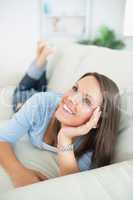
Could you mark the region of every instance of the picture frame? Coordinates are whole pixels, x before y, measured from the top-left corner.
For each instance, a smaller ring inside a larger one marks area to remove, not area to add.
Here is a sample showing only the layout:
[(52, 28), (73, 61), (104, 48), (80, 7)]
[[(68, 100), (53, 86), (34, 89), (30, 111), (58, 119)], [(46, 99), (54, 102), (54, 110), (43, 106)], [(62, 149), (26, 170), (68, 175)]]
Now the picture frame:
[(48, 38), (55, 37), (77, 39), (82, 39), (88, 36), (89, 36), (90, 32), (89, 33), (90, 27), (90, 6), (91, 0), (43, 0), (39, 0), (40, 5), (39, 3), (40, 12), (39, 16), (40, 22), (40, 37), (43, 38)]

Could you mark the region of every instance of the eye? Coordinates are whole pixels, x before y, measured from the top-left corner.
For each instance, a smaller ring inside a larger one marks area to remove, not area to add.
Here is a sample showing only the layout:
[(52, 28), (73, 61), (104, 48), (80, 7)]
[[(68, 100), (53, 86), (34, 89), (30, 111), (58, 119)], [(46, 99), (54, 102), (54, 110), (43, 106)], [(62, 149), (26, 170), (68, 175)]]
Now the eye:
[(78, 87), (77, 86), (73, 86), (72, 89), (74, 92), (78, 91)]
[(91, 105), (91, 101), (87, 98), (84, 98), (83, 101), (85, 103), (88, 105)]

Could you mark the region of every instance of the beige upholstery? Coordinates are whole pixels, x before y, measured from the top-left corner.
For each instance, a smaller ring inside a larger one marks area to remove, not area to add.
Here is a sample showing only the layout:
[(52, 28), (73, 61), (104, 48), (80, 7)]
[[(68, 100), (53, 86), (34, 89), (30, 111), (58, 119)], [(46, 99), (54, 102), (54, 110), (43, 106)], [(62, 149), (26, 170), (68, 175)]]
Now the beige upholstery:
[(24, 187), (13, 191), (1, 196), (0, 200), (43, 200), (47, 199), (48, 200), (54, 199), (55, 200), (69, 200), (67, 199), (74, 200), (133, 200), (133, 191), (132, 187), (133, 183), (133, 160), (129, 160), (131, 161), (122, 162), (118, 164), (114, 164), (107, 167), (100, 168), (95, 170), (89, 171), (84, 172), (66, 176), (49, 180), (41, 183), (34, 184), (31, 186)]
[[(111, 78), (116, 81), (120, 89), (122, 102), (122, 114), (121, 123), (114, 161), (118, 163), (106, 167), (93, 170), (49, 180), (42, 183), (36, 184), (16, 190), (10, 192), (1, 196), (0, 200), (14, 200), (18, 199), (33, 200), (41, 200), (46, 198), (48, 200), (55, 199), (63, 199), (80, 200), (86, 199), (97, 200), (101, 199), (108, 200), (133, 200), (133, 192), (132, 188), (133, 180), (133, 78), (132, 80), (133, 72), (133, 53), (129, 53), (129, 52), (112, 50), (100, 47), (79, 45), (68, 41), (53, 41), (53, 42), (57, 48), (57, 52), (49, 60), (48, 71), (47, 75), (49, 80), (49, 90), (54, 90), (59, 92), (63, 92), (69, 88), (83, 73), (90, 71), (95, 71), (107, 75)], [(5, 81), (7, 90), (8, 91), (5, 96), (5, 99), (8, 103), (8, 105), (1, 103), (0, 108), (0, 120), (2, 121), (9, 118), (12, 114), (10, 106), (11, 95), (8, 94), (11, 90), (9, 86), (15, 84), (20, 79), (22, 72), (17, 71), (16, 76), (10, 72), (7, 75), (7, 81)], [(1, 87), (0, 99), (3, 98), (3, 88)]]
[[(29, 140), (29, 138), (25, 136), (22, 139), (18, 141), (14, 147), (14, 150), (18, 159), (20, 160), (23, 165), (29, 169), (36, 170), (34, 171), (38, 171), (42, 174), (48, 177), (48, 179), (54, 178), (59, 176), (58, 157), (54, 152), (46, 151), (45, 150), (43, 151), (38, 149), (34, 147), (33, 146)], [(14, 189), (14, 185), (13, 185), (12, 181), (6, 172), (1, 166), (0, 169), (0, 183), (3, 183), (1, 184), (0, 185), (0, 197), (2, 193), (9, 191), (12, 189)]]

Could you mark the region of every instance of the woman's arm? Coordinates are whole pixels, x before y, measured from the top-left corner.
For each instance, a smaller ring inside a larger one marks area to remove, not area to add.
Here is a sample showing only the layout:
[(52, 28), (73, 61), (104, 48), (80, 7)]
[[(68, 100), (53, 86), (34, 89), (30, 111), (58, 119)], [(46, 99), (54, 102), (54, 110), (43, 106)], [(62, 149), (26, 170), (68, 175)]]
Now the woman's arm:
[(28, 69), (27, 73), (24, 76), (14, 91), (12, 102), (14, 112), (17, 112), (21, 107), (27, 100), (29, 98), (34, 94), (39, 91), (46, 91), (47, 87), (46, 70), (47, 61), (46, 61), (49, 54), (53, 53), (53, 49), (48, 47), (47, 43), (41, 42), (38, 44), (37, 52), (37, 56), (34, 62), (32, 63)]
[(87, 168), (89, 169), (91, 154), (85, 155), (84, 154), (83, 159), (79, 159), (79, 162), (77, 162), (74, 154), (73, 150), (70, 149), (70, 151), (63, 151), (62, 153), (62, 149), (60, 152), (60, 146), (67, 146), (71, 144), (72, 144), (73, 139), (77, 138), (77, 137), (85, 135), (89, 133), (92, 128), (96, 128), (97, 126), (97, 124), (101, 114), (100, 108), (98, 106), (93, 113), (89, 121), (84, 124), (79, 126), (80, 127), (69, 127), (64, 125), (61, 129), (58, 134), (58, 146), (57, 144), (59, 151), (59, 160), (60, 170), (60, 174), (63, 175), (69, 174), (81, 171), (86, 169), (86, 163), (88, 166)]
[(60, 170), (60, 174), (61, 176), (73, 173), (80, 172), (80, 169), (77, 161), (75, 157), (73, 148), (72, 147), (72, 140), (67, 138), (62, 134), (63, 135), (59, 134), (58, 135), (58, 144), (57, 146), (58, 150), (59, 166)]
[(53, 49), (49, 47), (47, 43), (43, 41), (39, 41), (37, 47), (37, 53), (35, 61), (32, 63), (23, 79), (21, 80), (19, 85), (21, 90), (27, 90), (32, 89), (30, 88), (36, 89), (36, 85), (39, 80), (41, 79), (42, 75), (44, 76), (45, 80), (44, 84), (47, 84), (46, 77), (46, 70), (45, 70), (47, 62), (47, 57), (55, 51)]
[(7, 174), (13, 175), (14, 172), (15, 174), (16, 169), (21, 167), (22, 166), (21, 164), (17, 159), (13, 151), (12, 145), (7, 142), (1, 142), (0, 140), (0, 165), (9, 173)]
[(41, 173), (27, 168), (17, 159), (12, 147), (11, 144), (10, 144), (6, 142), (0, 142), (0, 164), (5, 170), (10, 177), (15, 187), (25, 186), (31, 184), (41, 181), (47, 180), (47, 177), (41, 174)]
[[(45, 70), (47, 61), (46, 62), (48, 55), (52, 53), (52, 49), (48, 47), (48, 45), (44, 42), (42, 41), (38, 43), (37, 48), (37, 53), (35, 61), (31, 64), (27, 71), (27, 72), (18, 85), (18, 87), (20, 91), (29, 90), (32, 88), (32, 89), (36, 89), (36, 85), (38, 81), (39, 81), (42, 76), (43, 75), (45, 79), (46, 82), (46, 74)], [(47, 84), (47, 82), (44, 83)]]
[(13, 150), (12, 145), (21, 137), (25, 134), (26, 134), (30, 133), (30, 129), (34, 127), (34, 123), (35, 121), (39, 123), (40, 115), (41, 102), (42, 98), (41, 94), (36, 94), (26, 102), (20, 110), (9, 120), (5, 126), (0, 128), (0, 163), (7, 172), (12, 179), (15, 186), (20, 186), (27, 185), (32, 183), (37, 182), (43, 178), (38, 172), (33, 172), (33, 170), (30, 170), (24, 167), (16, 157), (16, 156)]
[(20, 82), (19, 85), (20, 90), (28, 90), (34, 88), (32, 89), (37, 89), (37, 86), (36, 86), (38, 82), (39, 82), (42, 77), (45, 79), (45, 85), (47, 85), (46, 74), (46, 70), (47, 62), (45, 57), (45, 62), (41, 64), (43, 65), (39, 66), (38, 65), (36, 60), (32, 62), (32, 63), (29, 67), (25, 75)]

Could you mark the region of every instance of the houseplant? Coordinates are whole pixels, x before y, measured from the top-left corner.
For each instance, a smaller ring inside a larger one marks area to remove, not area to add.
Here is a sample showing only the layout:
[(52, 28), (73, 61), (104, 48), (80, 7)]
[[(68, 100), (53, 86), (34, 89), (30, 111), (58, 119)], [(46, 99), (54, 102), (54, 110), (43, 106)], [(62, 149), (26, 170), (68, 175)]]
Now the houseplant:
[(77, 42), (80, 44), (87, 45), (94, 45), (107, 47), (113, 49), (123, 49), (125, 46), (124, 42), (122, 40), (118, 39), (117, 38), (115, 32), (107, 27), (108, 26), (102, 26), (99, 31), (99, 35), (92, 40), (88, 39), (84, 39)]

